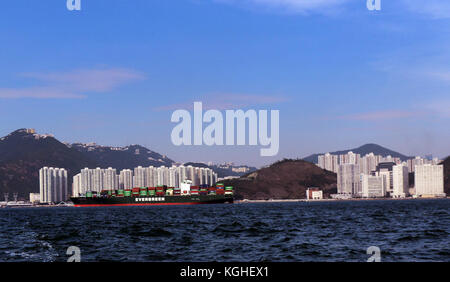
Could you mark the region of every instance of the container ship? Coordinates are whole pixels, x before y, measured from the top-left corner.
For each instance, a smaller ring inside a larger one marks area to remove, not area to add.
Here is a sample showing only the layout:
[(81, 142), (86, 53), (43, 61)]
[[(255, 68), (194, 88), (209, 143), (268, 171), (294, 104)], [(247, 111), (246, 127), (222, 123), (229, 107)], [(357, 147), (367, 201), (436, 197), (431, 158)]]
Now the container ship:
[(209, 204), (214, 204), (233, 203), (233, 187), (229, 186), (225, 187), (224, 184), (218, 183), (214, 187), (204, 185), (198, 186), (192, 186), (192, 181), (185, 181), (177, 188), (164, 186), (150, 187), (142, 187), (130, 189), (116, 190), (104, 190), (100, 192), (89, 191), (78, 197), (72, 197), (71, 199), (75, 207), (88, 207), (111, 206), (139, 206), (184, 205)]

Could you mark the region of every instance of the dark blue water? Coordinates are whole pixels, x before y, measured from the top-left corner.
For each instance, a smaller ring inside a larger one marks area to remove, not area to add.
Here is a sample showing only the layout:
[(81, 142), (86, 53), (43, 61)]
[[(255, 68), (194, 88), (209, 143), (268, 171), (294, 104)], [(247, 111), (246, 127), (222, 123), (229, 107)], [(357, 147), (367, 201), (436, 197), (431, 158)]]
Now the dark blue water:
[(74, 245), (81, 249), (81, 261), (281, 261), (368, 261), (367, 248), (374, 245), (380, 248), (382, 261), (450, 261), (450, 199), (436, 200), (370, 201), (298, 203), (284, 203), (151, 207), (0, 209), (0, 261), (67, 261), (66, 249)]

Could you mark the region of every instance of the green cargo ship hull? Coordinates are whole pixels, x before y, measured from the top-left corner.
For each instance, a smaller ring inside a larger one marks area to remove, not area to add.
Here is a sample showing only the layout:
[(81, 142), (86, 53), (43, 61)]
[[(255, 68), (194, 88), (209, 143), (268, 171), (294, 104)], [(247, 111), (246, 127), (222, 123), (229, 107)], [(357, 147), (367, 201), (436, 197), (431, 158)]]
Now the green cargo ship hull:
[(168, 205), (185, 205), (208, 204), (214, 204), (233, 203), (233, 195), (190, 195), (188, 196), (148, 196), (126, 197), (72, 197), (71, 199), (75, 207), (87, 207), (110, 206), (135, 206)]

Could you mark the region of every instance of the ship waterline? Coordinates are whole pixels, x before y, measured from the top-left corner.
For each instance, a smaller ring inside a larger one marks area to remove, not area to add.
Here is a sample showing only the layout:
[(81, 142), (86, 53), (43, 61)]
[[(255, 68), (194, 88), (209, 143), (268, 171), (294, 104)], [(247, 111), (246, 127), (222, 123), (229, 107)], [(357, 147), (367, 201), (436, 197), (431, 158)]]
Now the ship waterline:
[(91, 198), (83, 197), (72, 197), (71, 199), (75, 207), (87, 207), (110, 206), (152, 206), (175, 205), (188, 205), (211, 204), (217, 204), (232, 203), (234, 202), (233, 195), (197, 195), (175, 196), (165, 195), (167, 196), (157, 196), (153, 197), (149, 196), (127, 197), (95, 197)]

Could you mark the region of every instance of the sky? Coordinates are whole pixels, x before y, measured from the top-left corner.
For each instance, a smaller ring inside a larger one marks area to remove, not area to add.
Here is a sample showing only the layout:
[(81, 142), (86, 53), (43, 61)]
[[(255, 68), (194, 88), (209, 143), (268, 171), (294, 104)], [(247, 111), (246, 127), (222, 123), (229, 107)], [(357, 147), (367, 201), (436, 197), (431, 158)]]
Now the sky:
[[(17, 0), (3, 2), (0, 8), (0, 137), (20, 128), (34, 128), (41, 133), (50, 133), (63, 142), (95, 142), (102, 145), (120, 146), (140, 144), (180, 162), (195, 161), (220, 163), (225, 162), (262, 166), (283, 158), (301, 158), (316, 153), (355, 148), (367, 143), (376, 143), (407, 155), (432, 155), (441, 158), (450, 155), (450, 2), (445, 0), (381, 0), (381, 11), (368, 11), (365, 0), (177, 0), (166, 1), (146, 0), (81, 0), (82, 11), (68, 11), (65, 0)], [(194, 101), (201, 101), (205, 108), (222, 110), (231, 109), (280, 110), (280, 147), (278, 155), (271, 157), (260, 157), (261, 146), (174, 146), (169, 135), (176, 124), (171, 122), (171, 114), (178, 109), (192, 110)]]

